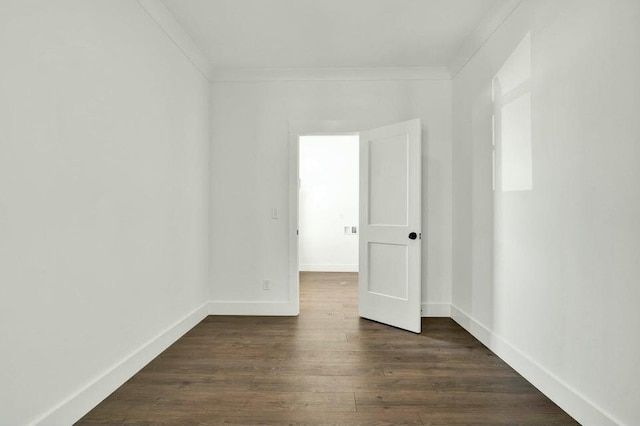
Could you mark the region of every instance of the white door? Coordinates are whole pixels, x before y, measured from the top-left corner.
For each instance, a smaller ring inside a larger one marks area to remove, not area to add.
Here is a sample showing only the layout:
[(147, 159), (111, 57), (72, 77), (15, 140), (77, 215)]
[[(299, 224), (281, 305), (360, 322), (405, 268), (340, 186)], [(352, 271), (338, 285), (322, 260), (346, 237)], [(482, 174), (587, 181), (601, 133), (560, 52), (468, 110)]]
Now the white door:
[(359, 316), (417, 333), (421, 332), (421, 127), (419, 118), (363, 132), (360, 136), (360, 229), (359, 274)]

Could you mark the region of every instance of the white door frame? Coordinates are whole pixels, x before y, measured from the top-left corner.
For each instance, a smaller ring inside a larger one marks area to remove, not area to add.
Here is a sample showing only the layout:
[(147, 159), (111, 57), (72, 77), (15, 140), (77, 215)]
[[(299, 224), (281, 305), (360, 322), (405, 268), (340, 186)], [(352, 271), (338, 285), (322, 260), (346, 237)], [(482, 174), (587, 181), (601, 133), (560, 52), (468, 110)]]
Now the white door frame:
[(370, 123), (361, 121), (323, 120), (325, 121), (289, 121), (289, 249), (289, 291), (288, 297), (289, 311), (293, 311), (295, 316), (300, 313), (299, 291), (299, 241), (298, 237), (299, 221), (299, 140), (300, 136), (321, 135), (352, 135), (371, 128)]

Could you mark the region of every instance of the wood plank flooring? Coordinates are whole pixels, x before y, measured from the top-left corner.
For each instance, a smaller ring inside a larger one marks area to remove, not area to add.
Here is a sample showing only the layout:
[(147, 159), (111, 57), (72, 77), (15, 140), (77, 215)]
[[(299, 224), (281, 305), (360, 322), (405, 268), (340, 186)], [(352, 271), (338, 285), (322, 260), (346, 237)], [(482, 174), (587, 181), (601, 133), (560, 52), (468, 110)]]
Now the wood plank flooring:
[(357, 317), (357, 273), (301, 273), (301, 313), (299, 317), (208, 317), (159, 356), (79, 421), (78, 425), (116, 424), (121, 425), (367, 425), (576, 425), (575, 421), (452, 320), (443, 318), (423, 318), (423, 332), (417, 335)]

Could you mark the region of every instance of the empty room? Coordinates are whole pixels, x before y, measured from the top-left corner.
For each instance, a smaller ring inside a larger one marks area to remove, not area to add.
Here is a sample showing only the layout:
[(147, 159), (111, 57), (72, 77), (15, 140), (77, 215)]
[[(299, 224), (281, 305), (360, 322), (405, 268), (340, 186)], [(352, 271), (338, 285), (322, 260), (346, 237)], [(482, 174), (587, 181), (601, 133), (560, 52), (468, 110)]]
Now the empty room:
[(169, 425), (548, 425), (639, 426), (640, 422), (640, 2), (636, 0), (0, 0), (0, 426)]

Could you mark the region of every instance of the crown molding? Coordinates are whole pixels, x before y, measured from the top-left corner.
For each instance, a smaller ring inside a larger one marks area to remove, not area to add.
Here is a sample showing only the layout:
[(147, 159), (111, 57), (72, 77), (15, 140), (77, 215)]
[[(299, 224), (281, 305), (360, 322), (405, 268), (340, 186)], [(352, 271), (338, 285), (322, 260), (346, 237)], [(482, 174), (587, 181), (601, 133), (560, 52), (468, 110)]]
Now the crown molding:
[(396, 80), (449, 80), (455, 77), (524, 0), (507, 0), (499, 4), (486, 16), (465, 41), (448, 66), (418, 67), (324, 68), (252, 68), (242, 69), (213, 67), (208, 59), (189, 35), (166, 7), (161, 0), (136, 0), (139, 4), (201, 73), (211, 82), (305, 81), (373, 81)]
[(466, 40), (450, 62), (447, 68), (450, 74), (451, 78), (455, 78), (457, 75), (506, 20), (524, 0), (508, 0), (498, 4), (480, 23)]
[(209, 61), (192, 39), (162, 2), (161, 0), (136, 0), (145, 11), (157, 24), (200, 72), (210, 81), (212, 80), (211, 75), (211, 67)]
[(211, 73), (211, 80), (217, 82), (286, 81), (367, 81), (390, 80), (450, 80), (450, 74), (446, 67), (404, 67), (384, 68), (267, 68), (245, 69), (232, 69), (212, 68)]

